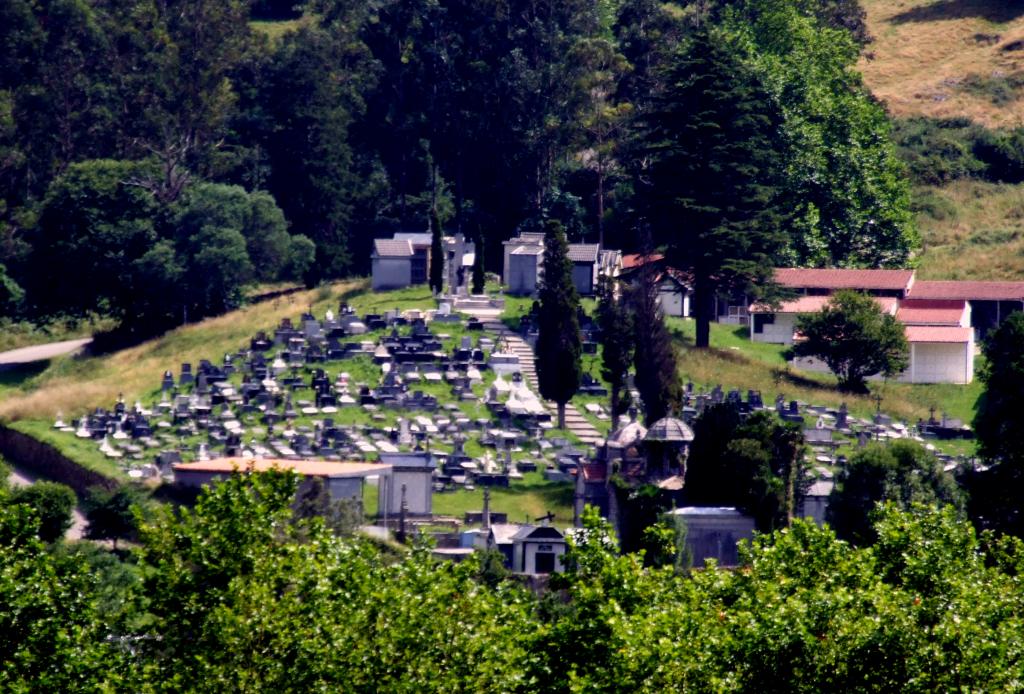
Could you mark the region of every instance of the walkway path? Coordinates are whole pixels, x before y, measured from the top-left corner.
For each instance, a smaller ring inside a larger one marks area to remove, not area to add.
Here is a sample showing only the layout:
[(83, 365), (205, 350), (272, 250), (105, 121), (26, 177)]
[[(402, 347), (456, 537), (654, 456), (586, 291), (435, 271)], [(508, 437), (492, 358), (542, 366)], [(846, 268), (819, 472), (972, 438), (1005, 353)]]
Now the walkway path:
[[(81, 540), (87, 524), (86, 516), (77, 505), (72, 512), (72, 524), (66, 533), (65, 538), (73, 540)], [(7, 481), (14, 487), (24, 487), (29, 486), (39, 479), (31, 473), (23, 469), (11, 466), (11, 473)]]
[[(492, 317), (478, 316), (483, 323), (484, 329), (495, 334), (506, 342), (510, 352), (518, 356), (521, 373), (532, 390), (539, 392), (534, 352), (530, 345), (517, 334), (513, 332), (501, 321)], [(572, 433), (585, 445), (593, 445), (604, 438), (601, 434), (577, 409), (573, 404), (567, 403), (565, 413), (565, 419), (566, 429)], [(557, 406), (552, 401), (545, 404), (552, 410), (556, 412)]]
[(8, 351), (0, 353), (0, 368), (11, 365), (22, 364), (48, 359), (80, 350), (91, 342), (92, 338), (77, 339), (31, 346)]

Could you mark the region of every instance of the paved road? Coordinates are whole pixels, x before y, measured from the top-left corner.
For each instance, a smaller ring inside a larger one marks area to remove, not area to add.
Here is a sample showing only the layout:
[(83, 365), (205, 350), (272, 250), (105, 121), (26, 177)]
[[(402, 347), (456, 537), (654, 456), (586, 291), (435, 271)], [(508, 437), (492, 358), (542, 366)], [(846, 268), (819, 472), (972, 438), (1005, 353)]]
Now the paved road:
[[(76, 540), (82, 539), (84, 530), (86, 525), (86, 519), (80, 508), (74, 507), (72, 514), (72, 524), (66, 534), (66, 538)], [(39, 479), (27, 471), (12, 466), (12, 472), (8, 479), (12, 486), (19, 487), (29, 486)]]
[(44, 344), (21, 348), (0, 353), (0, 368), (10, 365), (24, 364), (47, 359), (77, 351), (91, 342), (91, 338), (78, 339)]

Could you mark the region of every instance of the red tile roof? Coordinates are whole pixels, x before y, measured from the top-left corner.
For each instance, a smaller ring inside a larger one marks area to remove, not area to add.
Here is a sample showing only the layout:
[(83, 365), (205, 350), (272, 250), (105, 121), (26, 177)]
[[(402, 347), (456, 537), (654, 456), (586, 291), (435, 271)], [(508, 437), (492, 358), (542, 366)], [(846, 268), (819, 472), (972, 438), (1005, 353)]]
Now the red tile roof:
[(973, 341), (973, 330), (969, 328), (934, 326), (907, 326), (905, 330), (908, 341), (912, 343), (967, 343)]
[[(755, 303), (748, 308), (751, 313), (812, 313), (820, 311), (832, 298), (831, 296), (803, 296), (781, 303), (779, 310), (773, 311), (770, 306)], [(873, 297), (885, 313), (894, 314), (897, 307), (898, 299), (891, 297)]]
[[(622, 257), (622, 269), (627, 270), (642, 266), (645, 262), (643, 254), (635, 253), (631, 254), (624, 254)], [(648, 262), (655, 262), (665, 259), (663, 254), (654, 253), (646, 256)]]
[(903, 323), (912, 325), (955, 326), (960, 326), (966, 310), (966, 300), (937, 300), (907, 299), (900, 302), (897, 317)]
[(778, 268), (775, 272), (775, 280), (783, 286), (793, 288), (819, 288), (831, 290), (846, 289), (877, 290), (888, 290), (899, 291), (906, 290), (912, 282), (914, 270), (860, 269), (831, 269)]
[(1005, 301), (1024, 301), (1024, 282), (1014, 281), (931, 281), (921, 280), (915, 282), (908, 294), (908, 298), (921, 299), (948, 299)]
[(227, 474), (237, 471), (242, 473), (250, 471), (265, 472), (272, 469), (293, 470), (300, 475), (316, 477), (351, 477), (387, 473), (392, 466), (374, 463), (331, 462), (320, 460), (254, 459), (232, 458), (224, 458), (206, 461), (176, 464), (171, 467), (177, 472), (199, 472)]

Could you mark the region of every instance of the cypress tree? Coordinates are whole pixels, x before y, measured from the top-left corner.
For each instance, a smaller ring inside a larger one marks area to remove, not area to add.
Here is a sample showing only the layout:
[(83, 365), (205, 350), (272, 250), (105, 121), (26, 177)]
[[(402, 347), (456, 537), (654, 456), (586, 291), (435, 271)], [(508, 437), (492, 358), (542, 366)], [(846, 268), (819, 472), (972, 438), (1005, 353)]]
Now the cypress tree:
[(643, 129), (639, 137), (640, 151), (650, 164), (639, 176), (641, 196), (658, 245), (665, 244), (669, 265), (691, 272), (694, 279), (696, 334), (695, 347), (707, 348), (716, 295), (739, 291), (756, 294), (759, 288), (771, 285), (774, 256), (785, 244), (778, 180), (777, 146), (773, 145), (781, 125), (781, 116), (769, 94), (724, 38), (702, 28), (677, 52), (665, 75), (665, 89), (642, 120)]
[(610, 409), (614, 429), (618, 417), (628, 408), (629, 398), (622, 398), (627, 372), (633, 359), (634, 339), (632, 317), (623, 298), (615, 295), (613, 280), (602, 275), (599, 285), (600, 298), (597, 310), (597, 321), (600, 332), (600, 341), (602, 348), (602, 376), (609, 383)]
[(483, 235), (478, 232), (475, 244), (475, 249), (474, 262), (472, 270), (472, 292), (475, 294), (483, 294), (485, 287), (484, 254), (484, 244)]
[(438, 294), (442, 292), (444, 281), (444, 254), (441, 223), (435, 206), (431, 211), (431, 229), (432, 233), (430, 253), (429, 286), (434, 293)]
[(546, 225), (544, 262), (543, 266), (544, 276), (539, 295), (537, 358), (537, 372), (541, 396), (556, 403), (558, 412), (558, 428), (565, 428), (565, 405), (578, 390), (581, 378), (581, 362), (582, 346), (578, 318), (580, 300), (572, 280), (572, 264), (568, 257), (568, 245), (562, 225), (557, 220), (549, 220)]

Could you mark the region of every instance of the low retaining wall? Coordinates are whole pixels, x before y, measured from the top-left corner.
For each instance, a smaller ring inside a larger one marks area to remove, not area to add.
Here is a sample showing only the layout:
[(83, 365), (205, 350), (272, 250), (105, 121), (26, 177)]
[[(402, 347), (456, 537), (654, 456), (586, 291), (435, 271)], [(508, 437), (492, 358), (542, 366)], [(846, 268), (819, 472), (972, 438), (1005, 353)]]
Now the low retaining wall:
[(84, 496), (88, 487), (101, 486), (110, 489), (120, 486), (119, 482), (79, 465), (62, 454), (54, 447), (38, 440), (27, 434), (0, 425), (0, 453), (11, 463), (40, 477), (60, 482), (69, 486), (80, 496)]

